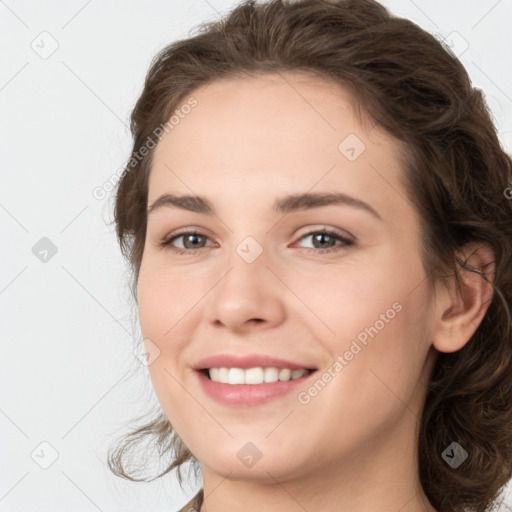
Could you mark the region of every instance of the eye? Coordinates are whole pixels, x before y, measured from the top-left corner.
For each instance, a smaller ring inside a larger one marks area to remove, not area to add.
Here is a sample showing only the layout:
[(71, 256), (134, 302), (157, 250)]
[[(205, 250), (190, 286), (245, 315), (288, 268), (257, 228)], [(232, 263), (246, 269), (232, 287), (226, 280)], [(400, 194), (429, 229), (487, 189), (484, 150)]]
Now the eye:
[[(196, 251), (197, 248), (201, 249), (204, 248), (200, 243), (201, 238), (207, 239), (208, 237), (198, 232), (194, 231), (183, 231), (162, 242), (160, 245), (164, 247), (168, 248), (178, 254), (188, 254)], [(175, 247), (172, 242), (183, 237), (184, 248)]]
[[(323, 230), (311, 231), (300, 237), (299, 241), (312, 236), (314, 248), (304, 248), (309, 252), (313, 252), (322, 254), (340, 251), (344, 248), (354, 245), (354, 241), (332, 230), (322, 229)], [(159, 244), (178, 254), (191, 254), (205, 248), (205, 241), (210, 239), (205, 235), (196, 231), (182, 231), (163, 241)], [(174, 246), (174, 242), (182, 237), (183, 240), (183, 248)], [(321, 247), (321, 245), (326, 245), (326, 247)]]
[[(345, 247), (349, 247), (354, 245), (354, 241), (334, 231), (326, 229), (316, 231), (312, 231), (302, 236), (300, 240), (312, 237), (314, 248), (304, 248), (309, 252), (322, 253), (320, 254), (327, 253), (336, 252), (341, 250)], [(342, 243), (335, 245), (336, 240)], [(326, 243), (326, 248), (321, 246)]]

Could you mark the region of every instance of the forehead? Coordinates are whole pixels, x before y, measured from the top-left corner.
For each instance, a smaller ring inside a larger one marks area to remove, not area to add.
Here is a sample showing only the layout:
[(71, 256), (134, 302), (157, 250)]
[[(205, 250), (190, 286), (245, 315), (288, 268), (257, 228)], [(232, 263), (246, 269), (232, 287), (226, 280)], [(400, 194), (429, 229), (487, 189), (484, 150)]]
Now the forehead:
[(193, 97), (197, 103), (169, 132), (164, 134), (155, 150), (149, 184), (149, 202), (162, 192), (172, 191), (184, 194), (197, 193), (205, 196), (208, 190), (217, 195), (237, 192), (239, 196), (253, 193), (257, 196), (274, 189), (279, 196), (281, 192), (303, 192), (314, 187), (319, 190), (341, 189), (365, 196), (370, 194), (385, 196), (395, 195), (401, 164), (401, 144), (380, 128), (361, 123), (355, 114), (355, 100), (348, 91), (337, 84), (304, 73), (288, 72), (218, 80), (194, 91), (182, 103)]

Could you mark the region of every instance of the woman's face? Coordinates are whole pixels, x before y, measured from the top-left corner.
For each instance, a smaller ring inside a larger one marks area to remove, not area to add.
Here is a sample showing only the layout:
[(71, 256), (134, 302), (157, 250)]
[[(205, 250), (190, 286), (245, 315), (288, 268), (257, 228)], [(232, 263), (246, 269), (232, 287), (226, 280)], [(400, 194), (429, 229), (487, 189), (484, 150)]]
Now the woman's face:
[[(150, 358), (149, 372), (159, 401), (175, 430), (206, 470), (237, 479), (282, 480), (342, 466), (413, 457), (415, 434), (431, 366), (432, 299), (420, 259), (419, 219), (400, 182), (399, 144), (377, 127), (365, 129), (353, 116), (351, 96), (342, 89), (297, 73), (217, 81), (192, 93), (196, 107), (183, 109), (179, 119), (156, 146), (149, 184), (147, 237), (137, 285), (141, 329)], [(151, 210), (154, 203), (165, 194), (192, 197), (180, 204), (168, 198)], [(178, 237), (185, 230), (196, 234)]]

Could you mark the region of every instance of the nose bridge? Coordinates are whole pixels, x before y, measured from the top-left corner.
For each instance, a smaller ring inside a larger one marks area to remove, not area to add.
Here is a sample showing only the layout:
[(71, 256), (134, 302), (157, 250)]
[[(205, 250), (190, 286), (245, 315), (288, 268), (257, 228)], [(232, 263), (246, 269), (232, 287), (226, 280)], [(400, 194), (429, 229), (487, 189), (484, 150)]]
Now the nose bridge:
[(249, 235), (244, 237), (242, 241), (236, 246), (235, 251), (239, 258), (248, 265), (251, 265), (258, 260), (264, 260), (267, 258), (260, 258), (263, 254), (264, 250), (264, 245), (265, 241), (261, 240), (262, 235), (257, 236), (261, 241), (261, 242), (256, 239), (253, 235)]
[(261, 266), (263, 262), (267, 262), (269, 250), (269, 244), (273, 232), (270, 229), (269, 220), (266, 214), (258, 208), (253, 208), (257, 201), (251, 196), (246, 196), (245, 201), (237, 203), (235, 211), (230, 212), (234, 215), (229, 225), (230, 232), (228, 238), (228, 245), (230, 249), (229, 266), (238, 266), (243, 263), (250, 269)]
[[(271, 275), (267, 267), (269, 263), (268, 258), (268, 248), (264, 247), (264, 241), (259, 242), (253, 235), (245, 235), (240, 242), (236, 241), (237, 234), (233, 232), (233, 243), (230, 249), (229, 255), (224, 262), (227, 273), (219, 285), (223, 289), (227, 289), (227, 293), (234, 293), (233, 299), (240, 302), (247, 299), (254, 300), (260, 295), (265, 293), (264, 287), (268, 282)], [(260, 234), (258, 238), (263, 238)]]
[[(218, 283), (209, 303), (207, 315), (212, 322), (223, 325), (234, 330), (241, 330), (247, 322), (256, 320), (260, 323), (273, 324), (280, 321), (284, 314), (282, 291), (272, 272), (269, 271), (268, 250), (253, 235), (246, 235), (238, 244), (234, 243), (229, 255), (224, 261), (222, 272), (222, 277)], [(237, 235), (234, 231), (232, 235), (233, 241)], [(257, 235), (260, 239), (263, 235)]]

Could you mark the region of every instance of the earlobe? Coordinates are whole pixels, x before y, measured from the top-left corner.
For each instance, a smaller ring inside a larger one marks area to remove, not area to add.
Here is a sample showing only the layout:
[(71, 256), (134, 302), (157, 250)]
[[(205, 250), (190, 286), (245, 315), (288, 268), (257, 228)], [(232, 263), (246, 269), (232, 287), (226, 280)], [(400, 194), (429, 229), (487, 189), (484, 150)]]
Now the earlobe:
[[(464, 247), (462, 251), (457, 252), (457, 257), (465, 263), (467, 267), (476, 269), (474, 272), (458, 265), (460, 289), (457, 285), (455, 274), (447, 281), (440, 285), (436, 297), (436, 309), (435, 326), (433, 332), (433, 345), (439, 352), (454, 352), (461, 349), (470, 339), (481, 323), (491, 303), (493, 295), (493, 288), (491, 283), (494, 281), (495, 269), (494, 255), (492, 249), (487, 244), (479, 243), (471, 243)], [(476, 271), (480, 272), (485, 275), (485, 279)]]

